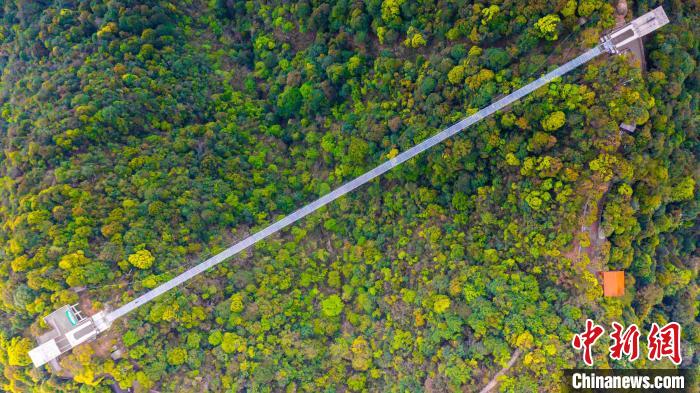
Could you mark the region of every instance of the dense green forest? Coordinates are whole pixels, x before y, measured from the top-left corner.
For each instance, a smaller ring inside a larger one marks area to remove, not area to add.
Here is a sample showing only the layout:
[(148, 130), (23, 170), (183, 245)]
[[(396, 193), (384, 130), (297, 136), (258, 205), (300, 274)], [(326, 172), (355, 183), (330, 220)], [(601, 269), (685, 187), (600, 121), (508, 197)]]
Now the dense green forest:
[[(336, 202), (298, 224), (115, 323), (110, 331), (60, 359), (61, 370), (34, 369), (26, 353), (46, 326), (40, 318), (62, 305), (79, 302), (87, 314), (122, 304), (240, 239), (597, 44), (601, 33), (615, 26), (615, 3), (601, 0), (513, 1), (302, 0), (297, 2), (74, 0), (6, 0), (0, 10), (0, 370), (0, 389), (11, 392), (110, 392), (113, 383), (142, 392), (240, 392), (414, 392), (475, 391), (487, 384), (515, 353), (519, 355), (498, 386), (508, 392), (558, 391), (562, 369), (584, 364), (569, 342), (588, 317), (609, 328), (611, 321), (638, 324), (645, 335), (652, 323), (679, 322), (683, 329), (683, 367), (698, 369), (700, 334), (698, 259), (698, 130), (700, 9), (695, 1), (630, 1), (627, 20), (663, 4), (672, 23), (645, 39), (646, 71), (627, 56), (602, 56)], [(593, 350), (596, 367), (674, 367), (669, 361), (612, 361), (607, 355), (608, 333)], [(606, 299), (595, 275), (600, 270), (626, 270), (626, 296)], [(125, 352), (121, 360), (110, 359), (113, 345)], [(634, 133), (620, 132), (621, 122), (636, 125)]]

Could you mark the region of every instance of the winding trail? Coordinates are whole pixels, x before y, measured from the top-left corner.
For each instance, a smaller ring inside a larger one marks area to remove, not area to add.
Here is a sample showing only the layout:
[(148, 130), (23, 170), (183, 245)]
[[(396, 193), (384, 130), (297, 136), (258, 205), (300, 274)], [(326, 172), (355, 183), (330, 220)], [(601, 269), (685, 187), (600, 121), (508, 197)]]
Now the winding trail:
[(522, 353), (521, 349), (516, 349), (513, 353), (511, 357), (506, 366), (497, 373), (485, 387), (480, 390), (480, 393), (487, 393), (493, 390), (497, 386), (499, 382), (499, 378), (505, 374), (515, 363), (518, 359)]

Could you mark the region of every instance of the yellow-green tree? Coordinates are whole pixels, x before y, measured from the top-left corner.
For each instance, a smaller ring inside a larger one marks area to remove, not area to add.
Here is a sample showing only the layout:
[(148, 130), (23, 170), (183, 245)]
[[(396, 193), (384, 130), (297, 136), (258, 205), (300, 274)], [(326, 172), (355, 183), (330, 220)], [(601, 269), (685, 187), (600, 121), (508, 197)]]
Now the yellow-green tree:
[(460, 65), (458, 65), (454, 67), (448, 72), (448, 79), (450, 83), (455, 84), (461, 84), (464, 79), (465, 70), (464, 66)]
[(549, 115), (541, 121), (542, 126), (545, 131), (552, 131), (556, 130), (560, 128), (565, 124), (566, 118), (564, 112), (560, 111), (555, 111)]
[(351, 348), (351, 352), (353, 353), (352, 362), (352, 367), (356, 370), (361, 371), (365, 371), (370, 367), (371, 363), (371, 352), (369, 344), (365, 338), (360, 336), (353, 340)]
[(396, 25), (401, 22), (400, 13), (400, 8), (405, 0), (383, 0), (381, 7), (381, 14), (382, 20), (386, 23), (390, 25)]
[(438, 313), (442, 313), (446, 311), (450, 307), (451, 303), (450, 298), (445, 295), (444, 295), (439, 294), (434, 296), (434, 300), (433, 307), (434, 311)]
[(226, 353), (243, 352), (246, 347), (244, 339), (238, 335), (230, 332), (224, 333), (221, 345), (222, 350)]
[(28, 351), (32, 348), (32, 343), (29, 339), (21, 337), (13, 337), (9, 342), (7, 346), (7, 357), (9, 365), (18, 366), (26, 366), (30, 364), (31, 360), (28, 355)]
[(405, 41), (404, 40), (404, 45), (411, 48), (419, 48), (417, 47), (425, 46), (427, 42), (423, 36), (418, 30), (411, 26), (407, 32), (407, 37)]
[(234, 313), (239, 313), (243, 311), (245, 307), (244, 302), (244, 298), (243, 294), (239, 293), (237, 293), (232, 296), (230, 300), (231, 300), (230, 311)]
[(558, 30), (560, 19), (557, 15), (553, 14), (549, 14), (539, 19), (534, 25), (535, 29), (539, 36), (547, 40), (552, 41), (558, 39)]
[(187, 351), (183, 348), (174, 348), (168, 351), (166, 355), (167, 360), (168, 364), (174, 366), (178, 366), (184, 364), (187, 360)]
[(129, 263), (136, 267), (140, 269), (147, 269), (151, 267), (155, 259), (153, 255), (149, 251), (144, 249), (138, 251), (133, 254), (129, 255), (128, 259)]

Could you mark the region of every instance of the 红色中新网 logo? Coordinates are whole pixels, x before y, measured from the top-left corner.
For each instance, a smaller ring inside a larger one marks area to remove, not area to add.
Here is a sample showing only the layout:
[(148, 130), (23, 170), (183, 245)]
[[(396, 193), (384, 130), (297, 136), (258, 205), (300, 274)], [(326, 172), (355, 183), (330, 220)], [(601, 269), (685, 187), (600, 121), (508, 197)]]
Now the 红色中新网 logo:
[[(667, 358), (677, 366), (683, 361), (680, 348), (681, 334), (681, 326), (676, 322), (671, 322), (661, 327), (656, 323), (652, 323), (651, 327), (647, 336), (647, 358), (652, 361), (660, 360)], [(613, 330), (610, 336), (612, 344), (609, 348), (609, 357), (615, 360), (620, 360), (625, 356), (629, 362), (637, 360), (640, 355), (640, 330), (634, 323), (625, 329), (623, 325), (613, 321), (612, 326)], [(605, 332), (604, 328), (587, 318), (584, 331), (573, 336), (572, 342), (573, 348), (583, 352), (583, 362), (589, 366), (593, 366), (593, 356), (592, 349), (594, 345)]]

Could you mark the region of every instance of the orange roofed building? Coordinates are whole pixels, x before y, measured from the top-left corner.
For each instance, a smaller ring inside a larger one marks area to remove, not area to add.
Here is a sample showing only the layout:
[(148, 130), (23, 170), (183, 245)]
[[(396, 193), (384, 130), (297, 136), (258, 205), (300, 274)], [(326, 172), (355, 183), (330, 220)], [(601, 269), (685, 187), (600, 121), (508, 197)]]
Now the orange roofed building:
[(619, 297), (624, 295), (625, 284), (624, 281), (624, 271), (605, 271), (600, 273), (602, 276), (603, 287), (604, 297)]

